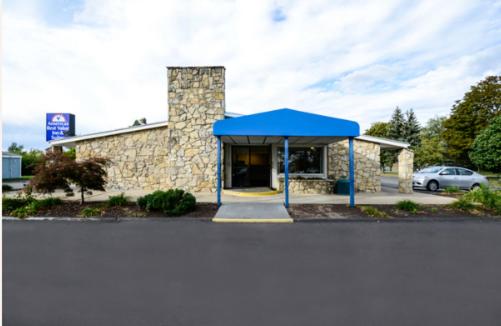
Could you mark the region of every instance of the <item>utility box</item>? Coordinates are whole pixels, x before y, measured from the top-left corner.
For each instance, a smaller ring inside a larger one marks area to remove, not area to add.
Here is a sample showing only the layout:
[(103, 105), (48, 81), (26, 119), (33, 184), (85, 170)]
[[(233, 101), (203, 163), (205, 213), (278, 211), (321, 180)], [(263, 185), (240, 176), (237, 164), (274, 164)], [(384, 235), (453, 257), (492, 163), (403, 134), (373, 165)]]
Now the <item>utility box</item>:
[(2, 179), (10, 179), (21, 178), (21, 167), (22, 157), (16, 154), (8, 152), (2, 152)]

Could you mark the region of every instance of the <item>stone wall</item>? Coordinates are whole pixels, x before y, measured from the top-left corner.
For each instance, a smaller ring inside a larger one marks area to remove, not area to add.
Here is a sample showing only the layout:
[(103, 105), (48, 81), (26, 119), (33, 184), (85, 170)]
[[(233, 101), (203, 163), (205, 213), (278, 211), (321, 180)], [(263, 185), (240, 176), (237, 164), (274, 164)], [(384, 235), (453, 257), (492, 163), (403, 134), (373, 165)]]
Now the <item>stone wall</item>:
[[(356, 191), (373, 192), (377, 192), (381, 191), (380, 149), (380, 145), (378, 144), (355, 139), (354, 144), (355, 172), (355, 187)], [(328, 176), (330, 179), (337, 180), (341, 178), (348, 178), (349, 174), (349, 156), (348, 139), (328, 145)]]
[(217, 120), (224, 119), (225, 107), (225, 67), (168, 67), (168, 92), (169, 114), (168, 122), (169, 128), (168, 145), (167, 174), (173, 187), (195, 192), (216, 190), (217, 156), (217, 142), (212, 133), (213, 123)]
[[(334, 187), (335, 182), (333, 180), (323, 179), (313, 179), (303, 178), (305, 179), (289, 178), (289, 192), (292, 194), (328, 194), (333, 193)], [(284, 179), (280, 177), (279, 182), (279, 191), (284, 191)]]
[(413, 163), (414, 153), (407, 149), (403, 149), (399, 151), (398, 160), (398, 178), (399, 192), (404, 193), (412, 193), (413, 191), (412, 183), (413, 175)]
[(110, 159), (107, 169), (108, 177), (108, 183), (106, 188), (112, 190), (127, 190), (136, 189), (151, 190), (162, 189), (168, 187), (169, 183), (167, 172), (167, 145), (168, 135), (167, 126), (157, 128), (110, 136), (81, 141), (76, 143), (76, 152), (77, 160), (93, 157), (104, 157)]

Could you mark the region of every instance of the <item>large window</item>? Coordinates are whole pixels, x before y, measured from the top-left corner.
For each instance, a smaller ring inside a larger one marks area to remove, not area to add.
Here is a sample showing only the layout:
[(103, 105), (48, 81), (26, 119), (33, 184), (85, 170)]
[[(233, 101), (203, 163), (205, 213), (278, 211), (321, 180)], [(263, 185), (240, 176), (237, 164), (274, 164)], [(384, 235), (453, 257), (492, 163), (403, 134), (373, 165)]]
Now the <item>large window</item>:
[[(289, 173), (302, 174), (323, 174), (324, 170), (323, 169), (324, 164), (323, 159), (323, 147), (289, 147)], [(277, 152), (279, 168), (279, 173), (284, 173), (284, 164), (283, 160), (284, 154), (284, 147), (278, 147)]]

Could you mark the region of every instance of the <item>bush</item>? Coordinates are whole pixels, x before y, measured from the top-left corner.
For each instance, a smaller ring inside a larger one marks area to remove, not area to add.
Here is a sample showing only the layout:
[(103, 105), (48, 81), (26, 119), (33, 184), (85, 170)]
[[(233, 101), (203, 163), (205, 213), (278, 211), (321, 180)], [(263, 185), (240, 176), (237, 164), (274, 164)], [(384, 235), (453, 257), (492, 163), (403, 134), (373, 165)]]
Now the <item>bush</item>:
[(2, 186), (2, 191), (9, 191), (13, 190), (13, 187), (9, 185), (5, 185), (7, 184), (3, 185)]
[(40, 209), (41, 208), (49, 208), (57, 205), (61, 205), (63, 203), (61, 199), (60, 198), (56, 198), (50, 197), (41, 200), (37, 200)]
[(467, 199), (463, 196), (456, 201), (450, 204), (450, 207), (464, 211), (469, 211), (475, 208), (475, 206), (471, 201)]
[(20, 207), (10, 212), (10, 215), (20, 218), (25, 218), (29, 216), (35, 215), (38, 212), (39, 208), (39, 204), (37, 201), (33, 201), (28, 204), (22, 207)]
[(410, 200), (401, 200), (403, 201), (399, 201), (396, 205), (397, 209), (408, 212), (415, 213), (418, 211), (419, 207), (420, 206), (416, 203)]
[(17, 209), (21, 208), (25, 206), (32, 200), (34, 200), (30, 197), (24, 198), (11, 198), (3, 197), (2, 200), (2, 211), (5, 213), (9, 213)]
[(501, 214), (501, 192), (499, 191), (492, 190), (488, 187), (484, 185), (480, 185), (480, 187), (470, 191), (464, 195), (463, 195), (462, 199), (464, 199), (473, 203), (477, 203), (481, 204), (484, 208), (489, 209), (494, 211), (498, 214)]
[(444, 189), (446, 193), (452, 194), (454, 193), (458, 193), (460, 191), (459, 187), (455, 186), (449, 186)]
[(360, 207), (361, 211), (367, 215), (376, 218), (386, 218), (390, 217), (384, 212), (374, 207), (370, 206), (364, 206)]
[(161, 211), (169, 215), (175, 216), (182, 215), (194, 210), (196, 205), (196, 199), (191, 193), (178, 189), (171, 189), (167, 191), (156, 191), (143, 197), (138, 198), (137, 203), (139, 207), (148, 211)]
[(99, 208), (87, 207), (83, 209), (82, 209), (80, 213), (81, 216), (85, 217), (89, 217), (100, 216), (102, 212), (103, 211)]
[(109, 196), (107, 203), (109, 207), (118, 206), (125, 206), (128, 202), (127, 198), (124, 195), (124, 193), (120, 193), (122, 194), (114, 196)]

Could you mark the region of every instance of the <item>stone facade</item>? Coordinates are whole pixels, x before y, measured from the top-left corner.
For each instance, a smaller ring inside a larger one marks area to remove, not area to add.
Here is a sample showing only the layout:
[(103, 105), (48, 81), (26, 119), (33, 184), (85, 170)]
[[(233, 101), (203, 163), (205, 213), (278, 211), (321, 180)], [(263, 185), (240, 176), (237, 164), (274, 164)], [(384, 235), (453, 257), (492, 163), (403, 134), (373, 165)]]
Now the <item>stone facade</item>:
[[(354, 139), (354, 146), (355, 174), (355, 187), (356, 191), (373, 192), (377, 192), (381, 191), (380, 149), (380, 145), (375, 143)], [(349, 174), (349, 153), (348, 140), (344, 140), (328, 145), (328, 177), (333, 180), (337, 180), (343, 178), (348, 178)]]
[[(310, 179), (306, 178), (302, 179), (295, 178), (291, 178), (289, 181), (289, 192), (293, 194), (328, 194), (333, 193), (335, 182), (334, 180), (324, 179)], [(280, 177), (279, 182), (279, 190), (282, 191), (284, 190), (284, 179)]]
[(213, 122), (224, 119), (225, 107), (225, 67), (168, 67), (168, 97), (169, 109), (168, 128), (169, 132), (168, 141), (167, 175), (173, 187), (195, 192), (216, 190), (217, 152), (217, 142), (212, 133)]
[(399, 152), (398, 159), (398, 182), (399, 192), (404, 193), (412, 193), (413, 191), (412, 183), (413, 175), (413, 163), (414, 153), (407, 149), (403, 149)]
[(108, 178), (107, 189), (114, 190), (129, 190), (134, 189), (155, 190), (168, 187), (169, 183), (167, 171), (167, 153), (168, 131), (166, 126), (111, 136), (81, 141), (76, 143), (76, 152), (77, 160), (92, 157), (103, 157), (111, 160), (107, 168)]

